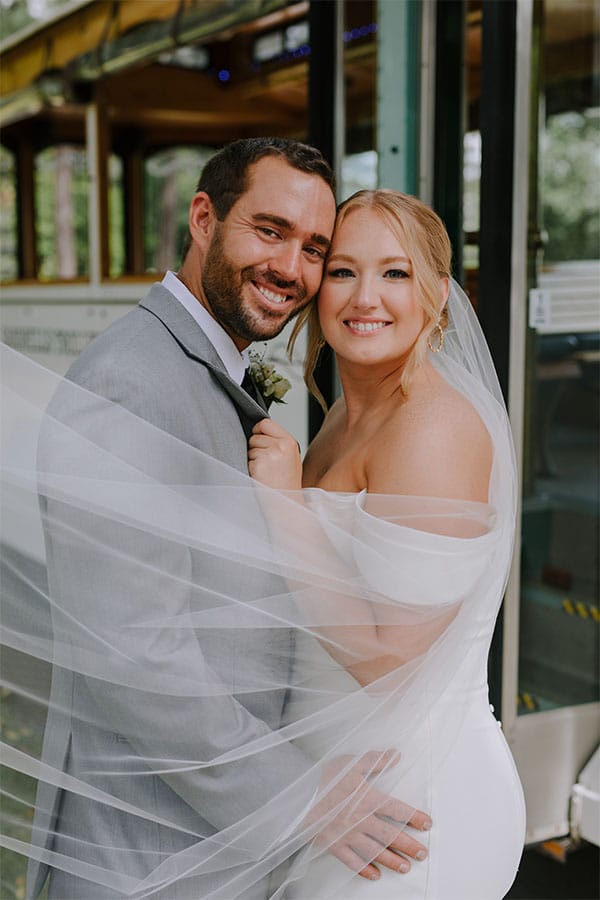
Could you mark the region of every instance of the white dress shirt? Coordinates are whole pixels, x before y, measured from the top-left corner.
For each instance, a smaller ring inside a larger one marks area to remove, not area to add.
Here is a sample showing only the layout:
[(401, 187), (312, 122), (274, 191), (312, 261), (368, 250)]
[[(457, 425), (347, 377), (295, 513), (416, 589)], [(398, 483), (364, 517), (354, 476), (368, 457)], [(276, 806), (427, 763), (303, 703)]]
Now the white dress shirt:
[(248, 348), (240, 352), (229, 335), (219, 323), (181, 281), (173, 271), (167, 271), (162, 281), (162, 285), (184, 306), (197, 323), (218, 354), (231, 378), (241, 385), (245, 372), (250, 363)]

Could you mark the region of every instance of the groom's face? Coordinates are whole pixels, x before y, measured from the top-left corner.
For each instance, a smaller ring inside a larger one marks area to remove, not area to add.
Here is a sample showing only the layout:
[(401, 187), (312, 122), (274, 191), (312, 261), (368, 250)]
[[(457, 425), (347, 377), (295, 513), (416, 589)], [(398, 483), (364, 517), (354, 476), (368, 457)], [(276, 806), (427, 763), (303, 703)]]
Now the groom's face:
[(214, 233), (202, 266), (202, 288), (210, 310), (231, 336), (240, 349), (257, 340), (267, 340), (279, 334), (289, 320), (311, 301), (320, 286), (325, 255), (329, 245), (335, 218), (335, 201), (330, 188), (320, 177), (299, 171), (280, 158), (266, 156), (249, 168), (249, 188), (235, 203), (223, 222), (216, 222)]

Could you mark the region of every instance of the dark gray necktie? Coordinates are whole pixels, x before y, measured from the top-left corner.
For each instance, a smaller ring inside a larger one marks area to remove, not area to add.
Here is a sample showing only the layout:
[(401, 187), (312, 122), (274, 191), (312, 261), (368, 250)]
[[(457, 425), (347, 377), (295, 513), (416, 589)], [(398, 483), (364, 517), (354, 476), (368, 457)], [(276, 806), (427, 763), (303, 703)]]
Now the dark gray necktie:
[(254, 382), (250, 374), (250, 370), (246, 368), (241, 386), (258, 405), (264, 408), (264, 403)]

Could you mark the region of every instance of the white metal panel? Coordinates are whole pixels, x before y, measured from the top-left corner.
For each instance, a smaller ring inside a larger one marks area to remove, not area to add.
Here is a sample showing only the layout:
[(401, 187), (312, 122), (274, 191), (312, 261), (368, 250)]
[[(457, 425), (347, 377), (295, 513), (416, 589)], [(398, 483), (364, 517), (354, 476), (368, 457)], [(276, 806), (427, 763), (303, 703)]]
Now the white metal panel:
[(582, 768), (600, 741), (600, 704), (588, 704), (577, 707), (568, 707), (521, 716), (514, 722), (510, 744), (524, 788), (527, 813), (526, 843), (535, 843), (570, 833), (569, 809), (572, 789)]
[(571, 829), (574, 835), (578, 837), (600, 846), (600, 747), (598, 747), (580, 774), (577, 783), (573, 787), (571, 802)]
[[(62, 375), (94, 336), (102, 331), (114, 320), (124, 315), (128, 307), (121, 304), (91, 303), (69, 304), (55, 303), (32, 303), (2, 305), (0, 337), (7, 345), (33, 359), (45, 367)], [(138, 301), (147, 291), (143, 290), (136, 296)]]
[(529, 325), (541, 334), (559, 334), (593, 332), (600, 331), (600, 261), (578, 261), (573, 263), (558, 263), (541, 271), (538, 278), (538, 287), (530, 292), (529, 313)]

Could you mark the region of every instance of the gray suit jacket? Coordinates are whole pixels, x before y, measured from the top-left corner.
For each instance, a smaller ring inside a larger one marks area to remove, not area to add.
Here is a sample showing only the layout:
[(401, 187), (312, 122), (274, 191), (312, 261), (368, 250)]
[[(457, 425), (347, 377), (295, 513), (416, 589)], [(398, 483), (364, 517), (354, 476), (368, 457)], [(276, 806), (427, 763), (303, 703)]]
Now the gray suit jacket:
[[(170, 434), (241, 471), (247, 471), (247, 434), (265, 412), (229, 377), (217, 353), (191, 316), (162, 285), (155, 284), (140, 305), (95, 338), (70, 370), (66, 378), (117, 403)], [(183, 850), (201, 835), (211, 836), (261, 806), (266, 796), (280, 790), (310, 766), (297, 747), (284, 745), (229, 765), (159, 776), (133, 777), (95, 774), (92, 784), (156, 815), (175, 821), (190, 833), (135, 816), (40, 781), (32, 842), (103, 867), (120, 869), (115, 847), (128, 846), (128, 875), (141, 880), (169, 854)], [(136, 691), (55, 668), (43, 752), (44, 762), (77, 778), (93, 759), (103, 759), (109, 772), (111, 753), (117, 766), (125, 753), (169, 759), (209, 759), (279, 726), (286, 697), (283, 690), (214, 698), (154, 696), (141, 702)], [(107, 570), (91, 548), (76, 553), (48, 523), (45, 528), (50, 593), (62, 607), (93, 626), (103, 616), (118, 614), (128, 623), (155, 610), (194, 608), (189, 586), (199, 574), (205, 582), (212, 563), (205, 554), (144, 535), (144, 546), (135, 545), (135, 557), (159, 563), (160, 571), (182, 575), (180, 587), (157, 579), (153, 596), (135, 596), (135, 569), (125, 560)], [(288, 629), (246, 632), (243, 647), (235, 631), (189, 634), (181, 647), (157, 646), (155, 636), (147, 650), (147, 662), (162, 665), (176, 653), (179, 665), (184, 658), (189, 677), (201, 679), (206, 665), (230, 683), (243, 679), (244, 659), (279, 659), (281, 684), (288, 681), (294, 638)], [(56, 868), (51, 871), (50, 898), (115, 898), (123, 895), (110, 887), (85, 880)], [(220, 883), (218, 873), (209, 880), (185, 879), (152, 896), (173, 900), (197, 900)], [(93, 435), (93, 409), (66, 409), (59, 390), (51, 405), (61, 421), (88, 422)], [(45, 880), (47, 866), (30, 861), (27, 896), (37, 897)], [(140, 538), (125, 528), (103, 538), (120, 548)], [(239, 571), (250, 596), (273, 591), (268, 585), (248, 582), (247, 571)], [(312, 788), (289, 807), (288, 826), (307, 803)], [(265, 883), (249, 886), (247, 897), (264, 898), (269, 890)], [(46, 464), (57, 451), (50, 439), (39, 451)], [(158, 461), (167, 478), (177, 479), (170, 460)], [(274, 842), (287, 822), (272, 822)], [(68, 640), (64, 622), (54, 621), (55, 630)], [(42, 512), (52, 513), (51, 502), (41, 499)]]

